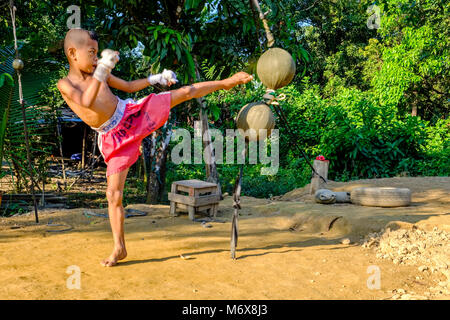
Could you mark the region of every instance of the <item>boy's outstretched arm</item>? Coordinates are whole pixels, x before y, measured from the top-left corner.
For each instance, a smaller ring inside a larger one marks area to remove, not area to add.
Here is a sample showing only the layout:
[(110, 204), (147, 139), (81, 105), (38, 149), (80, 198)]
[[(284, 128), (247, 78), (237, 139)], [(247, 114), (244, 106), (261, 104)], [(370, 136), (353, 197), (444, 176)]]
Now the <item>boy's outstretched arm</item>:
[(195, 83), (189, 86), (185, 86), (175, 90), (170, 91), (171, 93), (171, 108), (181, 103), (189, 100), (195, 98), (199, 98), (204, 96), (215, 91), (223, 89), (228, 90), (238, 85), (247, 83), (253, 79), (252, 76), (244, 72), (239, 72), (229, 78), (223, 80), (215, 81), (211, 81)]
[(176, 75), (172, 71), (164, 69), (163, 73), (158, 74), (154, 75), (150, 75), (148, 78), (135, 80), (131, 81), (126, 81), (115, 76), (110, 74), (107, 80), (109, 86), (125, 92), (131, 93), (139, 91), (151, 85), (157, 84), (165, 86), (165, 85), (170, 86), (177, 82)]
[(145, 79), (141, 79), (130, 81), (126, 81), (115, 76), (111, 74), (110, 75), (107, 80), (108, 85), (113, 88), (129, 93), (131, 93), (139, 91), (150, 86), (150, 84), (146, 78)]

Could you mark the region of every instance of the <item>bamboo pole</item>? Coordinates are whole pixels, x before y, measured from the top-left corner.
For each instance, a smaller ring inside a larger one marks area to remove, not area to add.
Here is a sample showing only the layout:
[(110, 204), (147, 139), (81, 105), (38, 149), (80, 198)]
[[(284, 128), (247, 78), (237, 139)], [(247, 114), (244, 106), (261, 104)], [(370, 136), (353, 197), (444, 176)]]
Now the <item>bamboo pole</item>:
[[(21, 106), (24, 130), (24, 135), (27, 155), (28, 165), (29, 170), (30, 174), (31, 186), (31, 191), (33, 200), (35, 215), (35, 219), (36, 223), (39, 223), (37, 204), (34, 189), (34, 183), (35, 185), (33, 174), (33, 168), (32, 168), (30, 151), (29, 142), (28, 129), (26, 123), (26, 116), (25, 103), (23, 97), (22, 85), (21, 80), (21, 72), (19, 69), (15, 69), (18, 77), (19, 91), (19, 101)], [(15, 11), (17, 10), (14, 5), (14, 1), (10, 0), (10, 11), (12, 20), (14, 40), (14, 44), (16, 56), (17, 60), (19, 57), (17, 42), (16, 30), (15, 23)]]

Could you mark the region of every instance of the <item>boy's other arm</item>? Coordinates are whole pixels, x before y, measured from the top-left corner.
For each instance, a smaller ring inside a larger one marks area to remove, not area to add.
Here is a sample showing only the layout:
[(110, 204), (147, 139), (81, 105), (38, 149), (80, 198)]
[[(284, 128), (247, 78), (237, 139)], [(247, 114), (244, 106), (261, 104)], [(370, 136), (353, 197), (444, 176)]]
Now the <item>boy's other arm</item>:
[(72, 85), (68, 79), (60, 79), (57, 84), (59, 91), (65, 96), (77, 104), (87, 108), (90, 108), (94, 102), (97, 96), (101, 83), (101, 82), (94, 78), (91, 78), (87, 87), (87, 89), (83, 92)]
[(148, 87), (150, 85), (149, 81), (145, 78), (146, 79), (140, 79), (132, 81), (126, 81), (115, 76), (111, 74), (110, 75), (107, 80), (108, 85), (113, 88), (129, 93), (131, 93), (136, 92)]
[(195, 98), (199, 98), (204, 96), (215, 91), (223, 89), (228, 90), (239, 84), (243, 84), (247, 83), (253, 79), (252, 76), (244, 72), (239, 72), (229, 78), (223, 80), (215, 81), (211, 81), (195, 83), (189, 86), (185, 86), (175, 90), (170, 91), (171, 93), (171, 108), (181, 103), (189, 100)]

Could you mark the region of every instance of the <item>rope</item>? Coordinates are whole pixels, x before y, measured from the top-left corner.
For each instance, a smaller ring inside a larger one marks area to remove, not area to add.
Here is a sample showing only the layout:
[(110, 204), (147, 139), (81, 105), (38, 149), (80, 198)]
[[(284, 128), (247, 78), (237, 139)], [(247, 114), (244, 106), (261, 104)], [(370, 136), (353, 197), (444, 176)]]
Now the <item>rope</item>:
[[(31, 163), (30, 148), (29, 143), (28, 132), (26, 124), (26, 115), (24, 103), (22, 87), (21, 78), (21, 73), (19, 69), (15, 69), (18, 77), (19, 91), (19, 101), (21, 106), (22, 112), (23, 121), (24, 129), (25, 143), (26, 147), (28, 164), (30, 173), (31, 187), (31, 191), (34, 205), (35, 217), (36, 223), (39, 223), (36, 198), (35, 196), (34, 189), (33, 169)], [(19, 57), (19, 53), (17, 43), (16, 29), (15, 22), (15, 13), (17, 9), (14, 5), (14, 1), (10, 0), (10, 12), (12, 21), (13, 29), (14, 40), (15, 56), (17, 60)]]
[[(294, 138), (294, 135), (286, 116), (283, 110), (279, 105), (278, 101), (282, 101), (286, 98), (286, 94), (282, 94), (276, 97), (274, 95), (275, 91), (271, 89), (267, 89), (266, 94), (262, 97), (267, 100), (266, 103), (273, 105), (276, 112), (279, 118), (286, 128), (290, 136)], [(314, 174), (316, 175), (326, 183), (327, 183), (326, 179), (321, 176), (310, 163), (310, 160), (306, 154), (298, 145), (299, 144), (294, 144), (295, 147), (301, 154), (311, 168)], [(289, 144), (292, 145), (292, 143)]]

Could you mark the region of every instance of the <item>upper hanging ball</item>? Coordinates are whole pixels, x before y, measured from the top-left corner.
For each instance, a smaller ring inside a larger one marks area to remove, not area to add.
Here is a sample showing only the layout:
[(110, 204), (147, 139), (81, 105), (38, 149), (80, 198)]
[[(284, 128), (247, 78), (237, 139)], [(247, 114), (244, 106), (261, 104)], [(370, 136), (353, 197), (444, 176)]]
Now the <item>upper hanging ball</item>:
[(12, 64), (13, 68), (16, 70), (22, 70), (24, 66), (24, 65), (23, 61), (19, 59), (15, 59)]
[(290, 83), (294, 77), (296, 69), (295, 63), (291, 55), (286, 50), (279, 48), (271, 48), (261, 55), (257, 64), (257, 73), (259, 78), (267, 88), (275, 90), (283, 87)]

